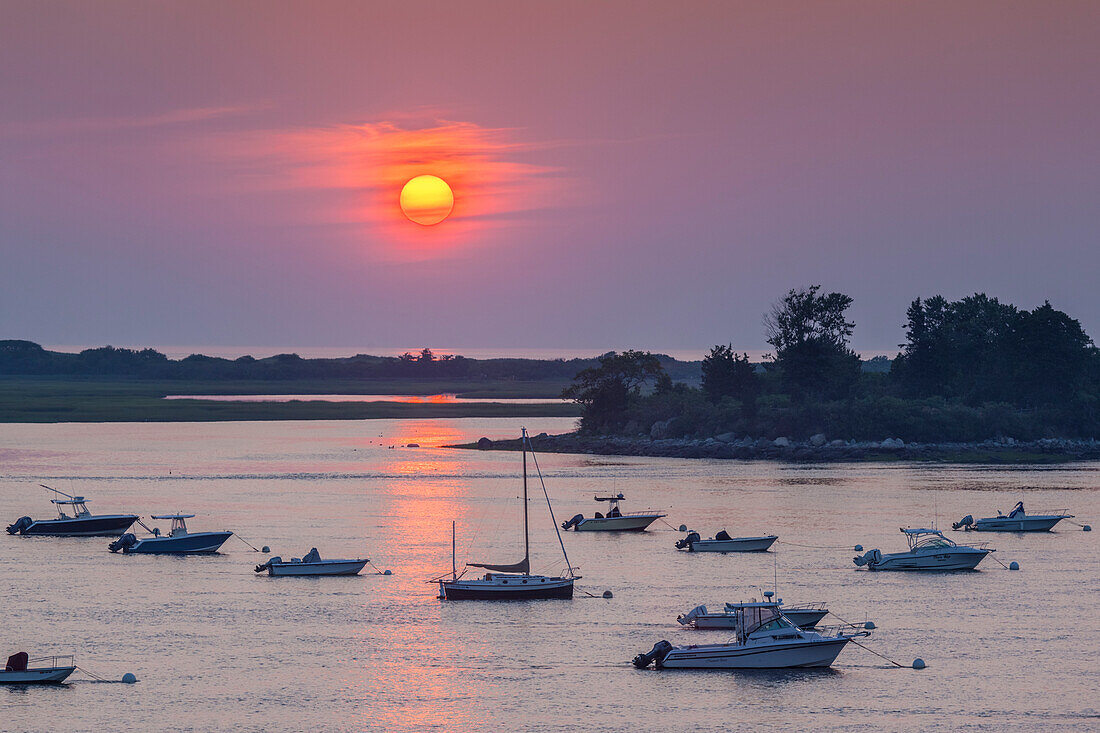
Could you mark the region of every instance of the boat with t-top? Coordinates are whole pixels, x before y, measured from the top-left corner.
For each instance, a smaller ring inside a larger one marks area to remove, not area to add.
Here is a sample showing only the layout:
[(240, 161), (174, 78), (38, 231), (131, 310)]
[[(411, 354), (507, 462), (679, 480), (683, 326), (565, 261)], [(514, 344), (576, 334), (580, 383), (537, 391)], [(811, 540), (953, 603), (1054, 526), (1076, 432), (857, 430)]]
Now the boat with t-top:
[(800, 628), (813, 628), (829, 613), (826, 603), (820, 602), (784, 606), (781, 599), (773, 601), (774, 593), (769, 591), (764, 593), (765, 600), (733, 603), (725, 603), (723, 611), (709, 611), (705, 605), (700, 605), (677, 617), (677, 621), (684, 626), (701, 630), (722, 629), (726, 630), (736, 628), (740, 614), (747, 608), (776, 606), (780, 613)]
[(595, 531), (614, 532), (643, 532), (655, 521), (668, 515), (653, 511), (623, 512), (620, 507), (620, 502), (625, 501), (625, 497), (621, 492), (616, 495), (608, 496), (594, 496), (595, 502), (608, 502), (608, 509), (606, 515), (596, 511), (594, 518), (585, 518), (583, 514), (578, 514), (567, 521), (562, 523), (561, 528), (567, 530), (572, 529), (577, 532), (591, 532)]
[(195, 518), (194, 514), (179, 514), (151, 515), (152, 520), (171, 520), (170, 530), (167, 536), (162, 536), (158, 528), (150, 528), (139, 520), (137, 522), (153, 536), (139, 539), (132, 533), (124, 534), (108, 546), (111, 552), (121, 551), (125, 554), (208, 554), (217, 552), (221, 546), (233, 533), (228, 531), (188, 532), (185, 519)]
[[(28, 516), (21, 517), (5, 529), (10, 534), (18, 534), (26, 536), (116, 536), (125, 531), (139, 518), (135, 515), (125, 514), (94, 515), (88, 510), (86, 497), (70, 495), (48, 486), (40, 484), (40, 486), (54, 493), (56, 498), (50, 500), (59, 514), (56, 519), (35, 520)], [(67, 509), (72, 515), (66, 514)]]
[[(530, 555), (528, 495), (527, 456), (530, 451), (538, 472), (538, 467), (526, 429), (521, 433), (523, 458), (523, 531), (524, 557), (521, 561), (510, 564), (496, 564), (467, 562), (462, 574), (457, 571), (455, 547), (455, 526), (452, 522), (452, 572), (449, 577), (437, 578), (432, 581), (439, 584), (440, 598), (448, 600), (509, 600), (572, 599), (574, 590), (574, 582), (579, 576), (574, 575), (553, 515), (552, 508), (540, 470), (538, 473), (552, 523), (557, 533), (567, 570), (566, 575), (553, 577), (530, 573)], [(470, 567), (482, 568), (489, 571), (481, 577), (471, 578), (464, 577)]]
[(910, 549), (906, 552), (883, 554), (877, 549), (870, 550), (863, 555), (852, 559), (857, 566), (875, 571), (946, 571), (975, 569), (982, 559), (995, 550), (982, 546), (959, 545), (947, 538), (937, 529), (923, 528), (911, 529), (903, 528), (900, 530), (905, 536)]

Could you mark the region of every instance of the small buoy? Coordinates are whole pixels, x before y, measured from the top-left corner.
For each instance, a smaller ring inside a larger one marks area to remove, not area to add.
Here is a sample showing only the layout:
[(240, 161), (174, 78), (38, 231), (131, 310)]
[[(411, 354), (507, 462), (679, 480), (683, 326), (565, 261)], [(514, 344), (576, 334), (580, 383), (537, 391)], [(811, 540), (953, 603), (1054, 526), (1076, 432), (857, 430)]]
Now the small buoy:
[(613, 593), (609, 590), (605, 590), (603, 594), (602, 593), (603, 598), (608, 599), (612, 598), (613, 597)]
[(864, 623), (864, 629), (869, 630), (873, 630), (877, 628), (875, 623), (872, 621), (868, 621)]
[(387, 569), (383, 571), (383, 575), (392, 575), (392, 571), (389, 569)]
[(1088, 532), (1092, 531), (1091, 525), (1083, 525), (1082, 530)]
[(687, 532), (687, 526), (683, 524), (682, 523), (679, 527), (679, 531), (682, 532)]
[(859, 552), (863, 551), (864, 549), (862, 545), (858, 544), (854, 547), (854, 551)]
[(916, 658), (912, 664), (912, 668), (917, 670), (922, 669), (926, 667), (924, 660), (920, 658)]
[(133, 673), (127, 673), (122, 676), (121, 682), (128, 684), (136, 683), (137, 679)]
[(1009, 565), (1009, 569), (1012, 570), (1019, 570), (1020, 567), (1018, 562), (1016, 561), (1012, 561)]
[(261, 553), (269, 554), (270, 550), (269, 546), (265, 545), (261, 548)]

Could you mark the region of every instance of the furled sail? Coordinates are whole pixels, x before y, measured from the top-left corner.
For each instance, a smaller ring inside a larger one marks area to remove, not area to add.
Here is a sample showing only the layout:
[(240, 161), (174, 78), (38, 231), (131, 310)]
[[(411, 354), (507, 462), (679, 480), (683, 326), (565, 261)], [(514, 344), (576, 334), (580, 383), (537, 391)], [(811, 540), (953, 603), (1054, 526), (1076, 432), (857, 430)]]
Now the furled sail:
[(530, 566), (529, 557), (525, 557), (523, 560), (517, 563), (508, 565), (499, 565), (468, 562), (468, 566), (478, 567), (493, 571), (506, 572), (530, 573)]

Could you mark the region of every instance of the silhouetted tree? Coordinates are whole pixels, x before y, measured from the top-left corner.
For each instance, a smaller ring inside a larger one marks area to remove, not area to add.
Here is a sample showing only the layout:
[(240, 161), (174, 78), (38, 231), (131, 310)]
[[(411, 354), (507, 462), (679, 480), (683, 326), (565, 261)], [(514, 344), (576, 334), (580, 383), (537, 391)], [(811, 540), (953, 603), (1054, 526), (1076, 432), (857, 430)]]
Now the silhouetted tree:
[(793, 396), (801, 398), (835, 399), (847, 395), (858, 380), (860, 371), (860, 359), (847, 345), (855, 324), (846, 320), (845, 314), (853, 298), (837, 292), (819, 295), (820, 285), (799, 290), (793, 289), (764, 317), (768, 343), (776, 350), (771, 359), (771, 367), (779, 372), (784, 389)]
[(755, 368), (749, 361), (747, 354), (738, 354), (734, 352), (731, 345), (715, 345), (702, 361), (702, 389), (712, 403), (717, 403), (726, 397), (732, 397), (740, 401), (746, 414), (753, 414), (759, 386)]
[(632, 398), (640, 396), (642, 387), (648, 382), (658, 380), (664, 371), (657, 357), (648, 352), (629, 350), (622, 353), (610, 352), (600, 357), (598, 366), (582, 370), (574, 378), (574, 383), (563, 391), (562, 398), (573, 400), (583, 406), (581, 424), (583, 429), (591, 431), (613, 431), (625, 424), (625, 414)]

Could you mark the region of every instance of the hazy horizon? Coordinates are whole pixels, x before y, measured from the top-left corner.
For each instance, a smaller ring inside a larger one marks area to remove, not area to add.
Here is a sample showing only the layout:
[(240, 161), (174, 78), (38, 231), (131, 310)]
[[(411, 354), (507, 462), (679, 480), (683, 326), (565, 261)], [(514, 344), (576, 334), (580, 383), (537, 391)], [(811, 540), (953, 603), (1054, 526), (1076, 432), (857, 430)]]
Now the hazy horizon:
[[(291, 351), (337, 344), (465, 344), (488, 351), (545, 347), (596, 353), (627, 347), (686, 353), (727, 342), (751, 353), (767, 350), (761, 317), (788, 289), (814, 284), (853, 296), (854, 349), (891, 354), (902, 340), (906, 305), (917, 297), (959, 298), (980, 291), (1030, 310), (1047, 299), (1100, 334), (1100, 252), (1095, 237), (1100, 228), (1100, 96), (1100, 4), (1087, 2), (757, 3), (700, 2), (682, 6), (627, 3), (317, 3), (43, 3), (14, 0), (0, 8), (0, 160), (0, 336), (53, 344), (286, 344)], [(404, 181), (423, 174), (439, 175), (453, 188), (454, 209), (445, 221), (427, 228), (406, 219), (397, 200)]]

